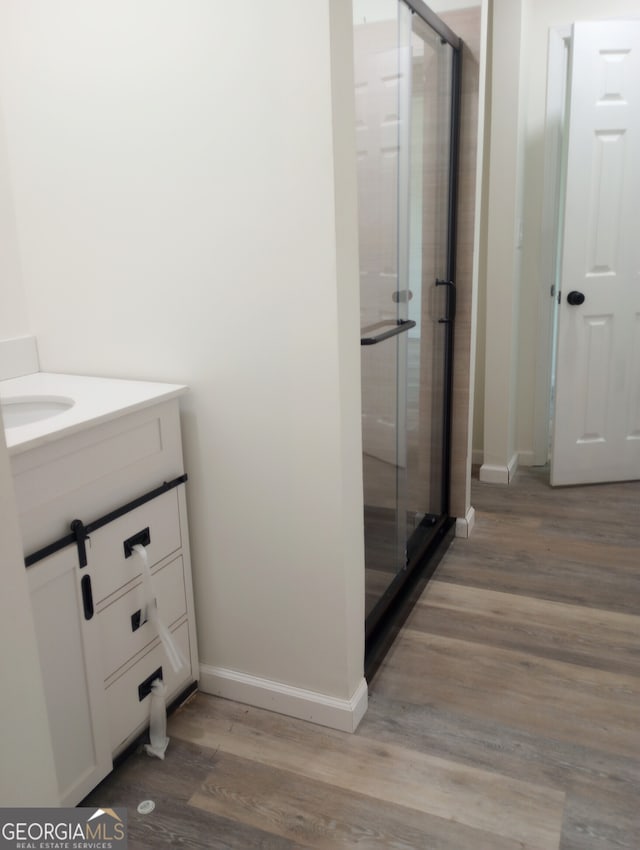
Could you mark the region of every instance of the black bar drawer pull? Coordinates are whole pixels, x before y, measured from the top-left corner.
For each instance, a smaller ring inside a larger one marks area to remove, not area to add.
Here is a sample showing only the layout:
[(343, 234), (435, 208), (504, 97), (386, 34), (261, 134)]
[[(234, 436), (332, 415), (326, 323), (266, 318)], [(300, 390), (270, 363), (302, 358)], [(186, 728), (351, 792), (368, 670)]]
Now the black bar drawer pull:
[(138, 544), (144, 546), (150, 545), (150, 531), (149, 527), (147, 527), (124, 541), (123, 543), (125, 558), (130, 557), (133, 553), (133, 546)]
[(140, 702), (148, 696), (151, 692), (153, 682), (158, 679), (163, 680), (163, 674), (162, 667), (160, 667), (155, 671), (138, 686), (138, 693)]
[(85, 619), (88, 620), (92, 619), (94, 612), (94, 608), (92, 595), (91, 580), (89, 574), (84, 574), (81, 580), (81, 590), (83, 605)]
[[(392, 328), (372, 336), (361, 337), (360, 341), (361, 345), (373, 345), (392, 337), (396, 336), (405, 332), (416, 325), (416, 322), (412, 320), (397, 320)], [(375, 330), (382, 327), (386, 327), (393, 322), (385, 321), (377, 323), (366, 328), (364, 330), (368, 331)]]

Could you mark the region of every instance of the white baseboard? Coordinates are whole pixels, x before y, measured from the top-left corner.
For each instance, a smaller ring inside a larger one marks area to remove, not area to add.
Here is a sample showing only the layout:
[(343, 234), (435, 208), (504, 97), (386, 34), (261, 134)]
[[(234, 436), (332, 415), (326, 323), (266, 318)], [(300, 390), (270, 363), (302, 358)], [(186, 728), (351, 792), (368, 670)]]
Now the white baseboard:
[(504, 484), (509, 484), (513, 479), (518, 467), (518, 454), (515, 453), (507, 465), (483, 464), (480, 469), (479, 476), (480, 480), (487, 483)]
[(467, 512), (465, 518), (456, 518), (455, 536), (461, 538), (467, 538), (471, 535), (475, 522), (475, 509), (471, 506)]
[(487, 464), (483, 463), (480, 469), (479, 474), (480, 481), (495, 484), (509, 484), (509, 472), (507, 466)]
[(36, 340), (34, 336), (23, 336), (9, 339), (0, 340), (0, 380), (15, 378), (34, 373), (39, 371), (39, 364)]
[(537, 465), (535, 455), (532, 450), (528, 450), (522, 451), (522, 450), (518, 452), (518, 465), (528, 467)]
[(199, 689), (204, 692), (221, 697), (312, 722), (342, 731), (354, 732), (367, 709), (368, 699), (368, 690), (366, 680), (362, 679), (351, 699), (345, 700), (224, 668), (200, 664)]

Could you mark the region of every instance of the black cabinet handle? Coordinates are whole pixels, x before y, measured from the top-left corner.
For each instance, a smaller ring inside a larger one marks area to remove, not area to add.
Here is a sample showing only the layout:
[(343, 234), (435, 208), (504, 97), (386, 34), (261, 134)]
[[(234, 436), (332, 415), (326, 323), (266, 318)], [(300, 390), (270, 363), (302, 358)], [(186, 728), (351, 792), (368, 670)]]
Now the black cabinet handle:
[(92, 596), (91, 577), (86, 573), (81, 580), (81, 590), (83, 605), (85, 619), (88, 620), (92, 619), (94, 612), (93, 598)]
[(143, 625), (148, 621), (146, 619), (142, 620), (142, 611), (143, 610), (139, 609), (131, 615), (131, 628), (132, 632), (136, 631)]
[[(416, 322), (412, 320), (397, 320), (391, 329), (382, 332), (374, 336), (369, 336), (361, 337), (361, 345), (373, 345), (392, 337), (396, 336), (405, 332), (416, 325)], [(374, 330), (381, 327), (385, 327), (393, 323), (390, 319), (389, 321), (380, 322), (365, 329), (366, 330)]]
[[(132, 632), (137, 631), (141, 626), (145, 625), (148, 621), (148, 617), (145, 610), (145, 617), (146, 618), (142, 619), (142, 609), (139, 609), (131, 615), (131, 628)], [(154, 598), (151, 604), (157, 607), (157, 600), (158, 599)]]
[(133, 554), (133, 545), (141, 545), (144, 547), (150, 545), (150, 530), (148, 526), (138, 533), (123, 541), (124, 555), (126, 559)]
[(151, 693), (153, 682), (158, 679), (163, 680), (163, 671), (161, 666), (149, 676), (149, 677), (139, 684), (138, 689), (139, 703)]

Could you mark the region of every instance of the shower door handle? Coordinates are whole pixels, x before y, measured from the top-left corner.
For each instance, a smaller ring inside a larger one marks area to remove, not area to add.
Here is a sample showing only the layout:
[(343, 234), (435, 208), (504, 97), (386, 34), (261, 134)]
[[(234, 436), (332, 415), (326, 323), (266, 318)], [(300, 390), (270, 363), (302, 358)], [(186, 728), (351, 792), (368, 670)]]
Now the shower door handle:
[(446, 324), (450, 324), (454, 322), (456, 311), (456, 299), (457, 293), (455, 284), (453, 281), (436, 279), (435, 286), (448, 286), (447, 309), (447, 314), (445, 318), (440, 318), (437, 323)]
[[(361, 337), (360, 341), (361, 345), (373, 345), (392, 337), (396, 336), (405, 332), (416, 325), (416, 322), (412, 320), (397, 320), (394, 326), (388, 330), (372, 336)], [(375, 328), (387, 326), (391, 323), (389, 321), (378, 323), (365, 330), (374, 330)]]

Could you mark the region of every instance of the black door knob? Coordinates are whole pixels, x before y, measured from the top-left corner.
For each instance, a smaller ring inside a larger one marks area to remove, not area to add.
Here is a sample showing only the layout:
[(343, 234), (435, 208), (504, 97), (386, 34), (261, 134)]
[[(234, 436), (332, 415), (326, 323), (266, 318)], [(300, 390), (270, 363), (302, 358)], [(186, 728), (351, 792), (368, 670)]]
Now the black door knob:
[(577, 306), (583, 304), (585, 300), (585, 296), (582, 292), (576, 291), (570, 291), (567, 296), (567, 302), (573, 306)]

